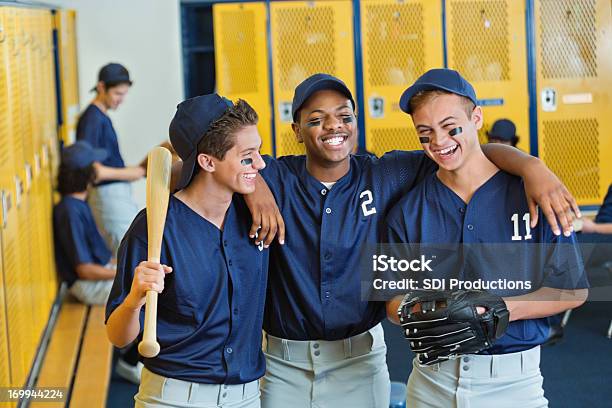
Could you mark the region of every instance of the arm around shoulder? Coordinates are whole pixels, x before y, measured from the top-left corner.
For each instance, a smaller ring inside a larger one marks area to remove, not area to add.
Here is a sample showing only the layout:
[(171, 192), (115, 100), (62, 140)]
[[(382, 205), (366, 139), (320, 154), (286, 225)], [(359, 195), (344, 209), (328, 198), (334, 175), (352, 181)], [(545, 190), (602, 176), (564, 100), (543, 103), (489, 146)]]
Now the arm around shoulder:
[(540, 207), (555, 235), (560, 235), (562, 230), (565, 236), (569, 236), (572, 231), (572, 224), (574, 217), (580, 217), (580, 211), (574, 198), (556, 175), (537, 158), (529, 155), (513, 147), (496, 144), (482, 145), (483, 153), (499, 168), (511, 174), (522, 177), (524, 181), (527, 200), (531, 217), (531, 228), (536, 227), (538, 220), (538, 214), (537, 207)]

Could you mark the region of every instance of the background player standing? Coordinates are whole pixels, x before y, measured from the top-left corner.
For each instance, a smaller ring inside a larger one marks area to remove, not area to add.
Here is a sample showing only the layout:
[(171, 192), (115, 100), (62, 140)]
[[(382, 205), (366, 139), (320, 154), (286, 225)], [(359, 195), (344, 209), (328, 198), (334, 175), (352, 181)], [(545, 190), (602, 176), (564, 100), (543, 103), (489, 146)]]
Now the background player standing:
[(110, 118), (106, 113), (110, 110), (116, 110), (123, 102), (132, 84), (129, 73), (125, 67), (116, 63), (109, 63), (100, 69), (97, 85), (92, 89), (96, 91), (96, 96), (80, 116), (77, 125), (76, 136), (77, 140), (84, 140), (89, 142), (93, 147), (105, 150), (107, 155), (102, 163), (105, 167), (101, 169), (95, 188), (91, 192), (89, 200), (97, 225), (111, 250), (114, 255), (119, 243), (137, 212), (138, 208), (132, 197), (132, 191), (129, 183), (145, 176), (145, 168), (140, 166), (126, 166), (120, 152), (117, 137)]
[(119, 347), (132, 342), (142, 331), (146, 290), (159, 291), (157, 331), (161, 351), (157, 357), (145, 359), (140, 388), (135, 398), (137, 407), (259, 407), (259, 378), (264, 374), (265, 362), (261, 348), (261, 330), (267, 277), (268, 253), (261, 245), (255, 246), (249, 238), (250, 214), (240, 195), (254, 191), (256, 173), (265, 166), (259, 152), (261, 141), (256, 127), (257, 115), (247, 103), (241, 100), (235, 104), (213, 93), (190, 99), (180, 104), (170, 126), (171, 142), (184, 162), (177, 187), (179, 191), (170, 197), (162, 245), (160, 264), (144, 261), (147, 257), (146, 213), (142, 211), (135, 219), (120, 246), (117, 275), (107, 306), (107, 329), (110, 340)]

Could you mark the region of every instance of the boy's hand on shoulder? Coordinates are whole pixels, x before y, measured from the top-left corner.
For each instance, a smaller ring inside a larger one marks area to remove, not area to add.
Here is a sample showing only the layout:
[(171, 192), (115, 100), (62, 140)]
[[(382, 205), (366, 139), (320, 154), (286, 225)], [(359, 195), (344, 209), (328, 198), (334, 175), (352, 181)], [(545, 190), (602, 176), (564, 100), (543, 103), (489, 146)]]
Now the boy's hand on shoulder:
[(562, 231), (565, 236), (569, 236), (573, 230), (572, 224), (575, 217), (580, 217), (580, 211), (574, 198), (557, 176), (540, 161), (538, 159), (536, 164), (530, 167), (529, 171), (524, 176), (525, 189), (531, 217), (531, 228), (536, 227), (538, 220), (538, 214), (537, 207), (539, 206), (541, 209), (555, 235), (560, 235)]

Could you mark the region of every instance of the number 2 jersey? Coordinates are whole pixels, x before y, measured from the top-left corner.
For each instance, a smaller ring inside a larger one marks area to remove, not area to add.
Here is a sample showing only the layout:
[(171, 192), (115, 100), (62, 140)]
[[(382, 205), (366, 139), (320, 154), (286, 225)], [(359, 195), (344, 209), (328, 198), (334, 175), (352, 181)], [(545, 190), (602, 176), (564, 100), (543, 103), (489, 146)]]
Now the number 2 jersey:
[(350, 155), (350, 170), (329, 189), (307, 172), (305, 156), (285, 156), (276, 160), (264, 155), (266, 166), (261, 173), (274, 195), (286, 225), (285, 245), (279, 245), (275, 240), (270, 249), (270, 265), (264, 324), (265, 331), (270, 335), (291, 340), (338, 340), (362, 333), (379, 323), (386, 315), (384, 302), (368, 302), (361, 299), (360, 248), (366, 244), (375, 244), (380, 241), (386, 212), (400, 197), (436, 168), (435, 164), (420, 151), (393, 151), (379, 158), (363, 155)]

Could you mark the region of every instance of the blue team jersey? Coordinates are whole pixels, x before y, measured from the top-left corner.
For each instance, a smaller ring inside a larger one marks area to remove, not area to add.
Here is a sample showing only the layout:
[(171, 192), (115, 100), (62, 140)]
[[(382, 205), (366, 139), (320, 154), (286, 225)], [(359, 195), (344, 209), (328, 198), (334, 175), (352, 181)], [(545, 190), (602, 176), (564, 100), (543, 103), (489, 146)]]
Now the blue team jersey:
[[(262, 336), (261, 332), (267, 279), (268, 250), (254, 244), (249, 238), (250, 214), (241, 197), (236, 195), (226, 215), (223, 231), (199, 215), (177, 198), (171, 195), (167, 214), (161, 252), (161, 263), (173, 267), (173, 272), (166, 276), (164, 289), (158, 299), (157, 339), (162, 349), (157, 357), (144, 359), (144, 365), (151, 371), (160, 375), (191, 382), (214, 384), (242, 384), (261, 378), (265, 371), (265, 362), (261, 347)], [(144, 209), (136, 217), (119, 247), (117, 273), (106, 309), (106, 319), (121, 304), (130, 291), (135, 267), (142, 261), (147, 259), (147, 240), (146, 213)], [(144, 306), (140, 313), (141, 337), (144, 323)]]
[[(77, 124), (76, 135), (76, 140), (86, 140), (95, 148), (104, 149), (107, 153), (107, 158), (102, 162), (105, 166), (119, 168), (126, 167), (120, 152), (116, 133), (109, 117), (93, 104), (90, 104), (80, 116)], [(115, 182), (111, 180), (99, 183), (99, 185), (107, 184)]]
[[(386, 243), (421, 243), (420, 251), (432, 252), (437, 245), (443, 255), (436, 258), (431, 276), (441, 279), (439, 266), (445, 271), (451, 271), (447, 264), (451, 264), (456, 278), (473, 281), (480, 278), (489, 281), (503, 279), (518, 282), (530, 281), (531, 290), (517, 291), (502, 287), (490, 291), (501, 296), (511, 296), (531, 292), (541, 287), (564, 289), (588, 288), (580, 253), (574, 234), (568, 237), (554, 235), (544, 216), (540, 214), (538, 224), (534, 229), (529, 228), (529, 212), (522, 179), (499, 171), (476, 191), (467, 204), (452, 190), (441, 182), (435, 174), (430, 175), (422, 183), (407, 194), (388, 214), (387, 221), (388, 226)], [(505, 335), (483, 353), (488, 354), (500, 354), (522, 351), (543, 343), (548, 337), (549, 327), (547, 318), (512, 321)], [(446, 244), (458, 244), (450, 253)]]
[(60, 278), (70, 286), (78, 279), (76, 268), (78, 264), (93, 263), (105, 266), (111, 259), (111, 252), (106, 245), (96, 226), (91, 209), (85, 201), (69, 196), (64, 196), (58, 204), (53, 208), (53, 226), (55, 249), (55, 257), (57, 269)]
[(407, 152), (395, 151), (386, 154), (379, 159), (369, 156), (350, 156), (350, 171), (329, 189), (307, 172), (305, 156), (288, 156), (275, 160), (267, 156), (263, 158), (267, 166), (261, 173), (274, 194), (286, 225), (287, 233), (284, 246), (272, 243), (264, 328), (270, 335), (293, 340), (338, 340), (362, 333), (379, 323), (386, 316), (384, 302), (369, 302), (361, 300), (359, 262), (361, 246), (379, 242), (384, 224), (384, 217), (388, 208), (423, 177), (433, 172), (436, 166), (421, 151)]
[(595, 223), (612, 223), (612, 185), (610, 185), (607, 193), (595, 219)]

